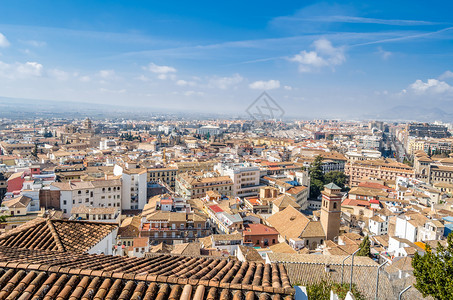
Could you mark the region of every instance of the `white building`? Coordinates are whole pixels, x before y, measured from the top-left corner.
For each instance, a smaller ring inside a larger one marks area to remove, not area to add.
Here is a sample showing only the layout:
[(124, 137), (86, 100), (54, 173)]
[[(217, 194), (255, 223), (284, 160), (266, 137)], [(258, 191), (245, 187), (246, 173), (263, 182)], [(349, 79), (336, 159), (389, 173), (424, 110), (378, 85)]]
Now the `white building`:
[(370, 135), (372, 136), (366, 135), (364, 136), (362, 136), (359, 138), (360, 142), (360, 147), (364, 149), (378, 150), (381, 148), (382, 142), (382, 137), (380, 136)]
[(362, 150), (349, 151), (344, 154), (348, 160), (349, 161), (358, 161), (369, 160), (373, 160), (381, 158), (382, 155), (380, 151), (375, 150), (364, 149)]
[(203, 126), (197, 129), (197, 134), (203, 135), (207, 135), (208, 134), (211, 136), (213, 136), (221, 134), (223, 131), (220, 127), (216, 126), (208, 125), (204, 126)]
[(114, 168), (114, 175), (119, 176), (121, 175), (123, 187), (122, 196), (122, 210), (139, 209), (143, 209), (147, 201), (147, 170), (139, 168), (127, 168), (123, 166), (116, 164)]
[(100, 145), (99, 149), (101, 150), (105, 150), (113, 148), (117, 146), (117, 144), (115, 140), (111, 139), (108, 139), (100, 141)]
[(388, 228), (388, 222), (379, 216), (376, 215), (369, 219), (369, 224), (368, 229), (371, 234), (376, 235), (382, 235), (387, 234)]
[(76, 182), (55, 182), (50, 185), (50, 190), (60, 191), (60, 207), (66, 217), (69, 217), (73, 207), (76, 206), (83, 205), (95, 207), (114, 207), (121, 208), (121, 200), (122, 196), (121, 192), (122, 188), (122, 184), (120, 179), (108, 179), (104, 180), (99, 180)]
[(419, 241), (424, 241), (424, 238), (420, 232), (425, 226), (429, 219), (419, 213), (405, 213), (407, 214), (400, 215), (396, 218), (395, 231), (395, 236), (406, 239), (413, 243)]
[(213, 169), (217, 171), (223, 176), (229, 176), (233, 182), (233, 197), (243, 197), (256, 196), (259, 194), (260, 184), (260, 170), (258, 166), (255, 166), (249, 163), (219, 163)]

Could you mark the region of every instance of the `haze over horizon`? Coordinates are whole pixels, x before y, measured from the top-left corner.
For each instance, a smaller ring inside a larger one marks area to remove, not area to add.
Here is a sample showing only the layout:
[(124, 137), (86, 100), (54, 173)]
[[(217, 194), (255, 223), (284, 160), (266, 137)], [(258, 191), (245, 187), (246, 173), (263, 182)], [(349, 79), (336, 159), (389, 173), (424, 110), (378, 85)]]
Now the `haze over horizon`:
[(347, 118), (352, 117), (390, 117), (393, 109), (395, 117), (407, 110), (410, 114), (450, 119), (453, 106), (453, 23), (450, 12), (453, 5), (449, 3), (395, 2), (364, 3), (352, 1), (344, 5), (329, 1), (321, 3), (311, 1), (304, 5), (291, 2), (231, 2), (227, 4), (207, 2), (146, 3), (138, 1), (95, 2), (83, 5), (76, 1), (14, 1), (0, 9), (0, 97), (121, 105), (191, 112), (244, 114), (246, 109), (262, 91), (267, 91), (283, 108), (289, 117), (310, 116)]

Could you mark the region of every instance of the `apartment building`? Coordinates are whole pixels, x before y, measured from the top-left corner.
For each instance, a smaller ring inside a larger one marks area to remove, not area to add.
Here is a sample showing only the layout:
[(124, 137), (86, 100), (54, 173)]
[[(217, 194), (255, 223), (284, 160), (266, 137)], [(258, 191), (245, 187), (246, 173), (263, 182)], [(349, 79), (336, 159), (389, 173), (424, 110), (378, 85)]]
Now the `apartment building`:
[(380, 159), (382, 155), (380, 151), (367, 149), (363, 149), (359, 150), (349, 151), (345, 153), (345, 157), (346, 157), (348, 161), (354, 161), (371, 160)]
[(208, 173), (196, 172), (188, 172), (177, 175), (175, 189), (176, 193), (183, 197), (187, 199), (192, 199), (201, 198), (205, 196), (207, 191), (217, 191), (220, 195), (229, 197), (233, 195), (233, 182), (229, 176), (221, 176), (217, 173), (213, 172)]
[(366, 180), (374, 180), (395, 181), (398, 176), (410, 178), (415, 178), (415, 170), (411, 167), (405, 164), (396, 161), (391, 159), (384, 159), (371, 160), (357, 161), (353, 161), (346, 163), (345, 168), (345, 173), (349, 178), (349, 186), (357, 186), (361, 181)]
[(129, 169), (125, 166), (116, 164), (114, 168), (114, 176), (121, 176), (123, 186), (122, 195), (122, 204), (121, 206), (122, 210), (130, 210), (143, 209), (147, 201), (147, 170), (143, 168), (136, 168), (134, 164), (129, 165)]
[(147, 171), (147, 178), (148, 182), (153, 184), (164, 183), (173, 189), (175, 188), (176, 176), (178, 171), (178, 167), (169, 167), (165, 168), (148, 168)]
[(211, 230), (207, 218), (201, 215), (194, 213), (172, 212), (158, 211), (143, 218), (140, 230), (140, 237), (149, 237), (150, 244), (157, 244), (161, 243), (172, 244), (193, 242), (195, 239), (211, 235)]
[(228, 164), (224, 163), (219, 163), (213, 168), (223, 176), (229, 176), (233, 183), (233, 196), (242, 198), (245, 197), (256, 196), (259, 194), (259, 190), (262, 185), (260, 185), (260, 168), (256, 166), (249, 163), (232, 163)]
[(32, 152), (32, 151), (35, 147), (35, 145), (30, 143), (29, 144), (25, 143), (13, 143), (1, 142), (0, 145), (0, 150), (1, 150), (3, 154), (12, 154), (13, 152), (26, 153), (28, 154)]
[(193, 171), (197, 172), (206, 171), (204, 172), (213, 171), (214, 166), (218, 162), (211, 160), (209, 161), (204, 161), (198, 162), (200, 161), (184, 162), (179, 162), (174, 164), (173, 166), (177, 168), (177, 174)]
[(445, 158), (430, 158), (425, 152), (417, 151), (414, 156), (414, 168), (417, 174), (417, 178), (430, 184), (437, 184), (441, 183), (446, 184), (453, 184), (453, 157)]
[(85, 181), (73, 182), (74, 181), (66, 182), (55, 182), (50, 185), (50, 191), (60, 191), (60, 208), (63, 212), (64, 216), (69, 217), (73, 208), (73, 207), (82, 205), (94, 207), (115, 207), (121, 209), (122, 199), (122, 183), (120, 179), (106, 179), (102, 180)]

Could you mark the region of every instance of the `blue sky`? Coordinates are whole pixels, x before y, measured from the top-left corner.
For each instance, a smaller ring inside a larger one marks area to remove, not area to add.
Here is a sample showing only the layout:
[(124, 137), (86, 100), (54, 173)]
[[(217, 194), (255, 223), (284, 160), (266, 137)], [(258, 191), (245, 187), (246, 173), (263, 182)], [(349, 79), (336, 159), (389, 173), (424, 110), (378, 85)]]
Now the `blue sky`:
[(358, 118), (373, 112), (381, 112), (393, 107), (407, 106), (439, 108), (451, 114), (453, 105), (453, 5), (448, 0), (431, 3), (424, 1), (359, 1), (343, 2), (287, 1), (196, 1), (25, 1), (0, 1), (0, 96), (9, 97), (112, 104), (184, 111), (243, 113), (249, 104), (265, 89), (280, 104), (290, 117), (321, 117)]

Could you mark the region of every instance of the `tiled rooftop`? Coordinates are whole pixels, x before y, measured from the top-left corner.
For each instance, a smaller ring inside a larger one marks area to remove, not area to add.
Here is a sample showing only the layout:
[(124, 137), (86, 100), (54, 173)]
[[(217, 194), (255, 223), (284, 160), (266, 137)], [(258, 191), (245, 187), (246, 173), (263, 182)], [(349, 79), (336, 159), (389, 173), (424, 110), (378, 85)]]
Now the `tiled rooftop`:
[(45, 250), (71, 252), (86, 252), (119, 226), (111, 223), (106, 223), (79, 221), (55, 220), (41, 218), (37, 218), (18, 227), (0, 236), (0, 246), (19, 248), (23, 248), (33, 250)]
[(284, 266), (280, 264), (268, 264), (201, 257), (160, 255), (144, 258), (129, 258), (117, 256), (79, 254), (55, 252), (50, 255), (48, 251), (8, 248), (0, 246), (0, 295), (2, 299), (8, 297), (12, 299), (25, 294), (31, 298), (36, 297), (43, 299), (207, 299), (293, 299), (294, 290), (290, 285)]

